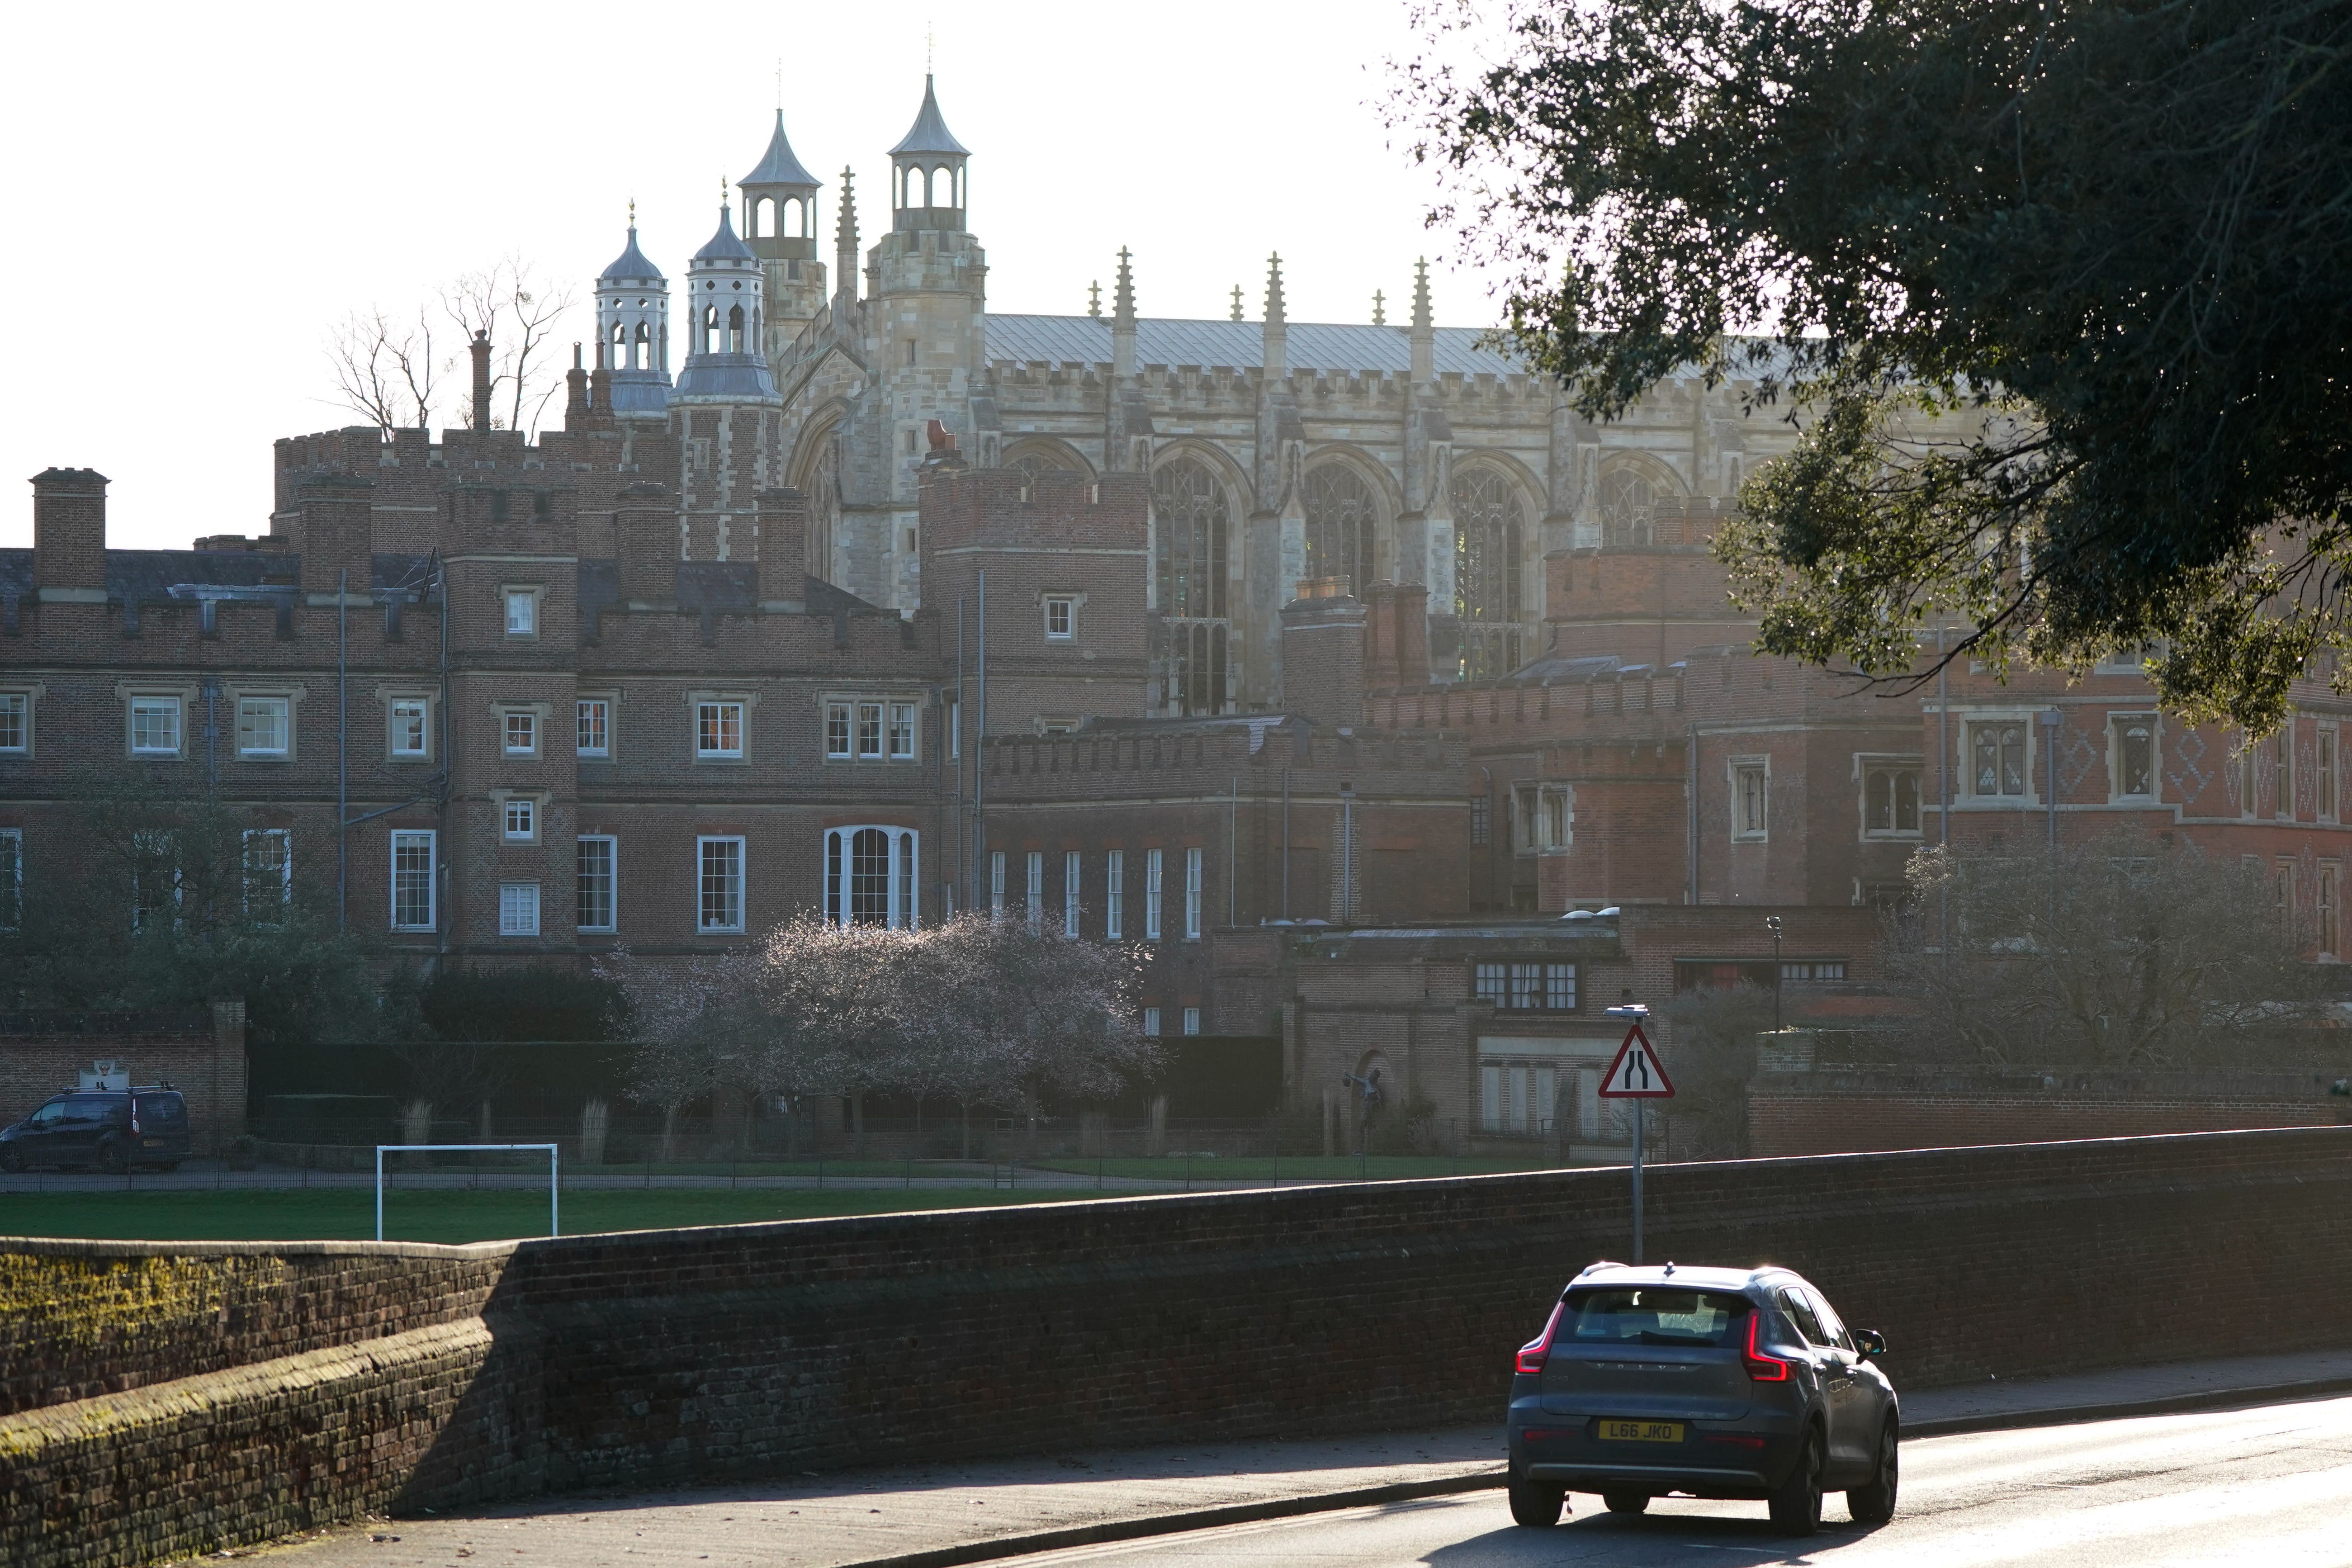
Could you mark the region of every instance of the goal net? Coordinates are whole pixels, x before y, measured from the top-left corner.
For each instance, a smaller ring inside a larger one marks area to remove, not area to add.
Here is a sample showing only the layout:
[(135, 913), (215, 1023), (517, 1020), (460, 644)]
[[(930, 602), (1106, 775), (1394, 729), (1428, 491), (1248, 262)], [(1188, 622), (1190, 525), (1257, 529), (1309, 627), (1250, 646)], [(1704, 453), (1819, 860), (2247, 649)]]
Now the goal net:
[(425, 1143), (375, 1146), (375, 1239), (385, 1240), (388, 1193), (394, 1229), (407, 1233), (397, 1239), (490, 1239), (481, 1235), (456, 1237), (450, 1229), (479, 1230), (487, 1226), (506, 1236), (538, 1234), (538, 1195), (543, 1183), (545, 1235), (560, 1236), (560, 1183), (559, 1145), (547, 1143)]

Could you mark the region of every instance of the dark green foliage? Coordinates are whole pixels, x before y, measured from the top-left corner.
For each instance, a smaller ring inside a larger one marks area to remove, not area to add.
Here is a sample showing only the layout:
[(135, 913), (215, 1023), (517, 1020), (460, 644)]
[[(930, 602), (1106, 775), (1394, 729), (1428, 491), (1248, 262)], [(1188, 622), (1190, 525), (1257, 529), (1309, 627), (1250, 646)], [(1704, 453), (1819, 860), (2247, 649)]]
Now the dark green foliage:
[(444, 1041), (503, 1042), (538, 1041), (606, 1042), (623, 1037), (624, 1004), (618, 987), (607, 979), (570, 969), (532, 967), (438, 971), (417, 987), (416, 1003), (420, 1020), (431, 1036)]
[(1742, 490), (1743, 521), (1717, 542), (1769, 651), (1899, 677), (1914, 668), (1918, 627), (1952, 616), (1975, 628), (1955, 654), (2080, 667), (2102, 653), (2166, 639), (2156, 675), (2168, 700), (2190, 715), (2270, 727), (2315, 655), (2352, 650), (2344, 592), (2352, 559), (2352, 7), (2339, 0), (1911, 0), (1865, 5), (1854, 0), (1608, 0), (1575, 5), (1517, 0), (1496, 65), (1408, 67), (1402, 110), (1423, 128), (1416, 153), (1454, 171), (1475, 244), (1517, 271), (1507, 315), (1519, 349), (1593, 417), (1612, 417), (1667, 371), (1690, 363), (1752, 386), (1751, 410), (1779, 401), (1802, 430), (1794, 457), (1759, 470)]

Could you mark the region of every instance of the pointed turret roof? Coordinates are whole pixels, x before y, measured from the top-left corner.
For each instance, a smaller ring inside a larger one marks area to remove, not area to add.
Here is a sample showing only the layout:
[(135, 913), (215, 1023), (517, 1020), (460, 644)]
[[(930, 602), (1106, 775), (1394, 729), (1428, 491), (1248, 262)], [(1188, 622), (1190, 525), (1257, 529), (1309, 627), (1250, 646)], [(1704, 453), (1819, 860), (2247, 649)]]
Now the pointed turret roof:
[(780, 107), (777, 111), (775, 128), (764, 156), (756, 169), (738, 183), (740, 186), (774, 184), (815, 187), (818, 184), (799, 163), (789, 143), (784, 127), (782, 112)]
[(757, 261), (756, 254), (736, 235), (731, 224), (731, 207), (722, 202), (718, 229), (712, 238), (691, 258), (694, 262), (725, 259)]
[(642, 253), (638, 247), (636, 227), (633, 222), (629, 226), (627, 243), (624, 251), (600, 276), (599, 281), (616, 281), (624, 279), (643, 279), (664, 280), (664, 276)]
[(936, 100), (933, 77), (927, 73), (925, 96), (916, 121), (906, 137), (890, 151), (893, 156), (907, 154), (946, 154), (970, 156), (969, 150), (957, 142), (945, 125)]

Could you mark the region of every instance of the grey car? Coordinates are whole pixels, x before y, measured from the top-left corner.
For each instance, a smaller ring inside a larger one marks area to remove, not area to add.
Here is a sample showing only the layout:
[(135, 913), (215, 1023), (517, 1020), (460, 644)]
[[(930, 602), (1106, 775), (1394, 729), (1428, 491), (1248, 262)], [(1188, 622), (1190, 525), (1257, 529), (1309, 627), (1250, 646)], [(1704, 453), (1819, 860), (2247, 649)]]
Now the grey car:
[(1877, 1363), (1886, 1345), (1874, 1331), (1847, 1331), (1820, 1289), (1790, 1269), (1630, 1266), (1604, 1261), (1589, 1267), (1567, 1287), (1540, 1335), (1517, 1352), (1507, 1416), (1510, 1508), (1517, 1524), (1545, 1528), (1559, 1522), (1569, 1490), (1600, 1493), (1612, 1512), (1639, 1514), (1660, 1495), (1767, 1500), (1773, 1521), (1790, 1534), (1810, 1534), (1819, 1527), (1824, 1490), (1843, 1489), (1856, 1521), (1880, 1524), (1893, 1516), (1898, 1487), (1899, 1409), (1895, 1389)]

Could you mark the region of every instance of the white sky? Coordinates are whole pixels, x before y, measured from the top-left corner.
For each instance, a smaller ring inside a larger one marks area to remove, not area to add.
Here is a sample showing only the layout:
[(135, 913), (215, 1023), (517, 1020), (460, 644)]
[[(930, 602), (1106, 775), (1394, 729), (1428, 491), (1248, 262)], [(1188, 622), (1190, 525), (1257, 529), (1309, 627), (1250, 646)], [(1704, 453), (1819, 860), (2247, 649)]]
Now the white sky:
[[(819, 251), (830, 263), (838, 170), (856, 170), (864, 246), (887, 220), (887, 153), (919, 105), (926, 46), (923, 5), (527, 5), (482, 0), (467, 6), (28, 5), (8, 25), (11, 83), (1, 103), (1, 295), (18, 310), (0, 397), (0, 478), (21, 481), (48, 466), (94, 467), (110, 477), (110, 543), (180, 549), (200, 533), (266, 531), (272, 439), (354, 422), (331, 403), (326, 331), (352, 308), (411, 309), (444, 280), (517, 251), (585, 300), (589, 279), (619, 251), (633, 195), (647, 255), (675, 279), (715, 224), (719, 181), (749, 173), (767, 143), (782, 56), (786, 126), (802, 162), (823, 180)], [(1188, 0), (1180, 6), (971, 0), (937, 9), (936, 66), (946, 121), (972, 152), (971, 223), (988, 251), (992, 310), (1076, 313), (1130, 246), (1143, 314), (1222, 318), (1237, 281), (1251, 320), (1262, 313), (1266, 254), (1282, 253), (1291, 321), (1368, 321), (1375, 288), (1402, 320), (1416, 255), (1430, 256), (1439, 324), (1484, 326), (1496, 315), (1485, 279), (1453, 266), (1453, 240), (1423, 226), (1434, 183), (1410, 163), (1381, 121), (1390, 58), (1412, 49), (1403, 0)], [(30, 487), (0, 502), (0, 547), (31, 543)], [(695, 45), (711, 24), (743, 28), (740, 40)], [(583, 310), (562, 339), (589, 335)]]

